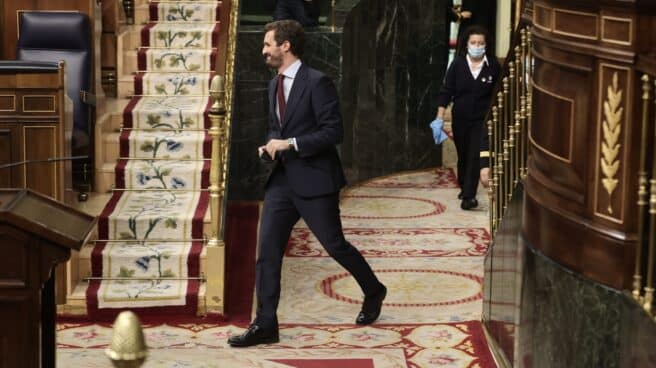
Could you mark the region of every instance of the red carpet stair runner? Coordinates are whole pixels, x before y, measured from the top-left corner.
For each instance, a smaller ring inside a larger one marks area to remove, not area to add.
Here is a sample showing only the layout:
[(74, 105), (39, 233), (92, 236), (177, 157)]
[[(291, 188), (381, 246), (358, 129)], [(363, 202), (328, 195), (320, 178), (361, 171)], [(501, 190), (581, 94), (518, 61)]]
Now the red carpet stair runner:
[(208, 111), (210, 106), (209, 87), (215, 68), (219, 23), (220, 2), (211, 1), (150, 2), (150, 22), (141, 30), (141, 47), (138, 52), (138, 70), (134, 79), (135, 95), (125, 109), (123, 128), (120, 138), (120, 157), (115, 168), (116, 179), (115, 192), (101, 214), (98, 231), (99, 239), (92, 253), (92, 275), (95, 279), (89, 285), (86, 298), (89, 318), (112, 318), (122, 309), (136, 309), (139, 314), (176, 313), (195, 315), (198, 305), (201, 254), (203, 250), (203, 225), (208, 207), (210, 141), (207, 131), (209, 127)]

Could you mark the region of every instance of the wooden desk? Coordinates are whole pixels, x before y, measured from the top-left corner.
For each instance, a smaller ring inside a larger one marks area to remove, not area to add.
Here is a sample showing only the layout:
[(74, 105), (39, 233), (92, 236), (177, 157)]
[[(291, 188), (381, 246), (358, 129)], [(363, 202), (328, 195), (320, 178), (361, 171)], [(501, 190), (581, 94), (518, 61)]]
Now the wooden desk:
[[(5, 61), (0, 61), (0, 165), (25, 161), (39, 161), (70, 156), (70, 141), (72, 126), (72, 116), (66, 116), (66, 98), (64, 86), (64, 63)], [(0, 170), (0, 188), (28, 188), (45, 195), (70, 204), (72, 198), (70, 161), (52, 161), (48, 162), (27, 163)]]

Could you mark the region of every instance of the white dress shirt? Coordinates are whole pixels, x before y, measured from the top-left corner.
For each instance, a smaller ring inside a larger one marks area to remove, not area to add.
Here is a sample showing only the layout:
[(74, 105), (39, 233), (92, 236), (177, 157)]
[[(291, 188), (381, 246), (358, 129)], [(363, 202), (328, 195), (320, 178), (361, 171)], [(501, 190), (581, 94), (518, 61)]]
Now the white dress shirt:
[[(287, 67), (281, 74), (285, 75), (284, 76), (283, 83), (283, 91), (285, 102), (288, 102), (290, 92), (292, 88), (295, 78), (302, 64), (300, 58)], [(276, 98), (276, 114), (282, 125), (282, 121), (280, 115), (279, 107)], [(299, 150), (296, 142), (296, 138), (294, 136), (293, 141), (294, 148), (297, 152)]]
[(470, 71), (471, 72), (474, 79), (477, 79), (481, 71), (484, 64), (488, 64), (488, 61), (486, 56), (484, 54), (483, 58), (482, 62), (477, 65), (479, 66), (474, 67), (471, 59), (469, 55), (466, 55), (466, 57)]

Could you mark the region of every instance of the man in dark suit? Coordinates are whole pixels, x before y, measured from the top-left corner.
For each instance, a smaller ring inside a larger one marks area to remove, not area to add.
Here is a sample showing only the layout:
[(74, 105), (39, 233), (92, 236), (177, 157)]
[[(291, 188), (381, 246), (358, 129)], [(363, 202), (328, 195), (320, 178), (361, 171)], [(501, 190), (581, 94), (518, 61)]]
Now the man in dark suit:
[(273, 16), (273, 20), (283, 20), (290, 19), (295, 20), (302, 24), (305, 27), (313, 27), (318, 26), (318, 20), (320, 9), (319, 0), (276, 0)]
[(356, 324), (366, 325), (373, 322), (379, 317), (386, 290), (358, 250), (345, 240), (339, 214), (339, 192), (346, 182), (336, 147), (343, 139), (343, 123), (336, 90), (331, 80), (324, 74), (303, 64), (300, 59), (304, 48), (304, 30), (298, 22), (290, 20), (267, 23), (262, 53), (268, 66), (278, 71), (278, 76), (269, 82), (269, 118), (267, 143), (257, 149), (261, 158), (271, 160), (273, 168), (266, 185), (259, 237), (259, 251), (256, 269), (256, 285), (257, 305), (256, 318), (243, 335), (231, 337), (228, 341), (231, 346), (239, 347), (278, 342), (278, 324), (276, 312), (280, 295), (281, 268), (284, 251), (295, 223), (302, 218), (330, 256), (352, 274), (365, 295), (361, 311), (356, 318)]

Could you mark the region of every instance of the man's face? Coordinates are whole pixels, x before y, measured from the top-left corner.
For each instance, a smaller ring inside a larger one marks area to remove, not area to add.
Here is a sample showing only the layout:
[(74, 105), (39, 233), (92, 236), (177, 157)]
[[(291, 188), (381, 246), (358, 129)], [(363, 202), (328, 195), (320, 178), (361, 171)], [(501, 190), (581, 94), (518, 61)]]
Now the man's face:
[(262, 53), (265, 60), (265, 64), (269, 67), (274, 69), (278, 69), (282, 65), (283, 61), (283, 53), (285, 48), (288, 48), (288, 42), (286, 41), (281, 44), (282, 45), (277, 45), (275, 39), (274, 40), (275, 30), (270, 31), (266, 32), (263, 43)]

